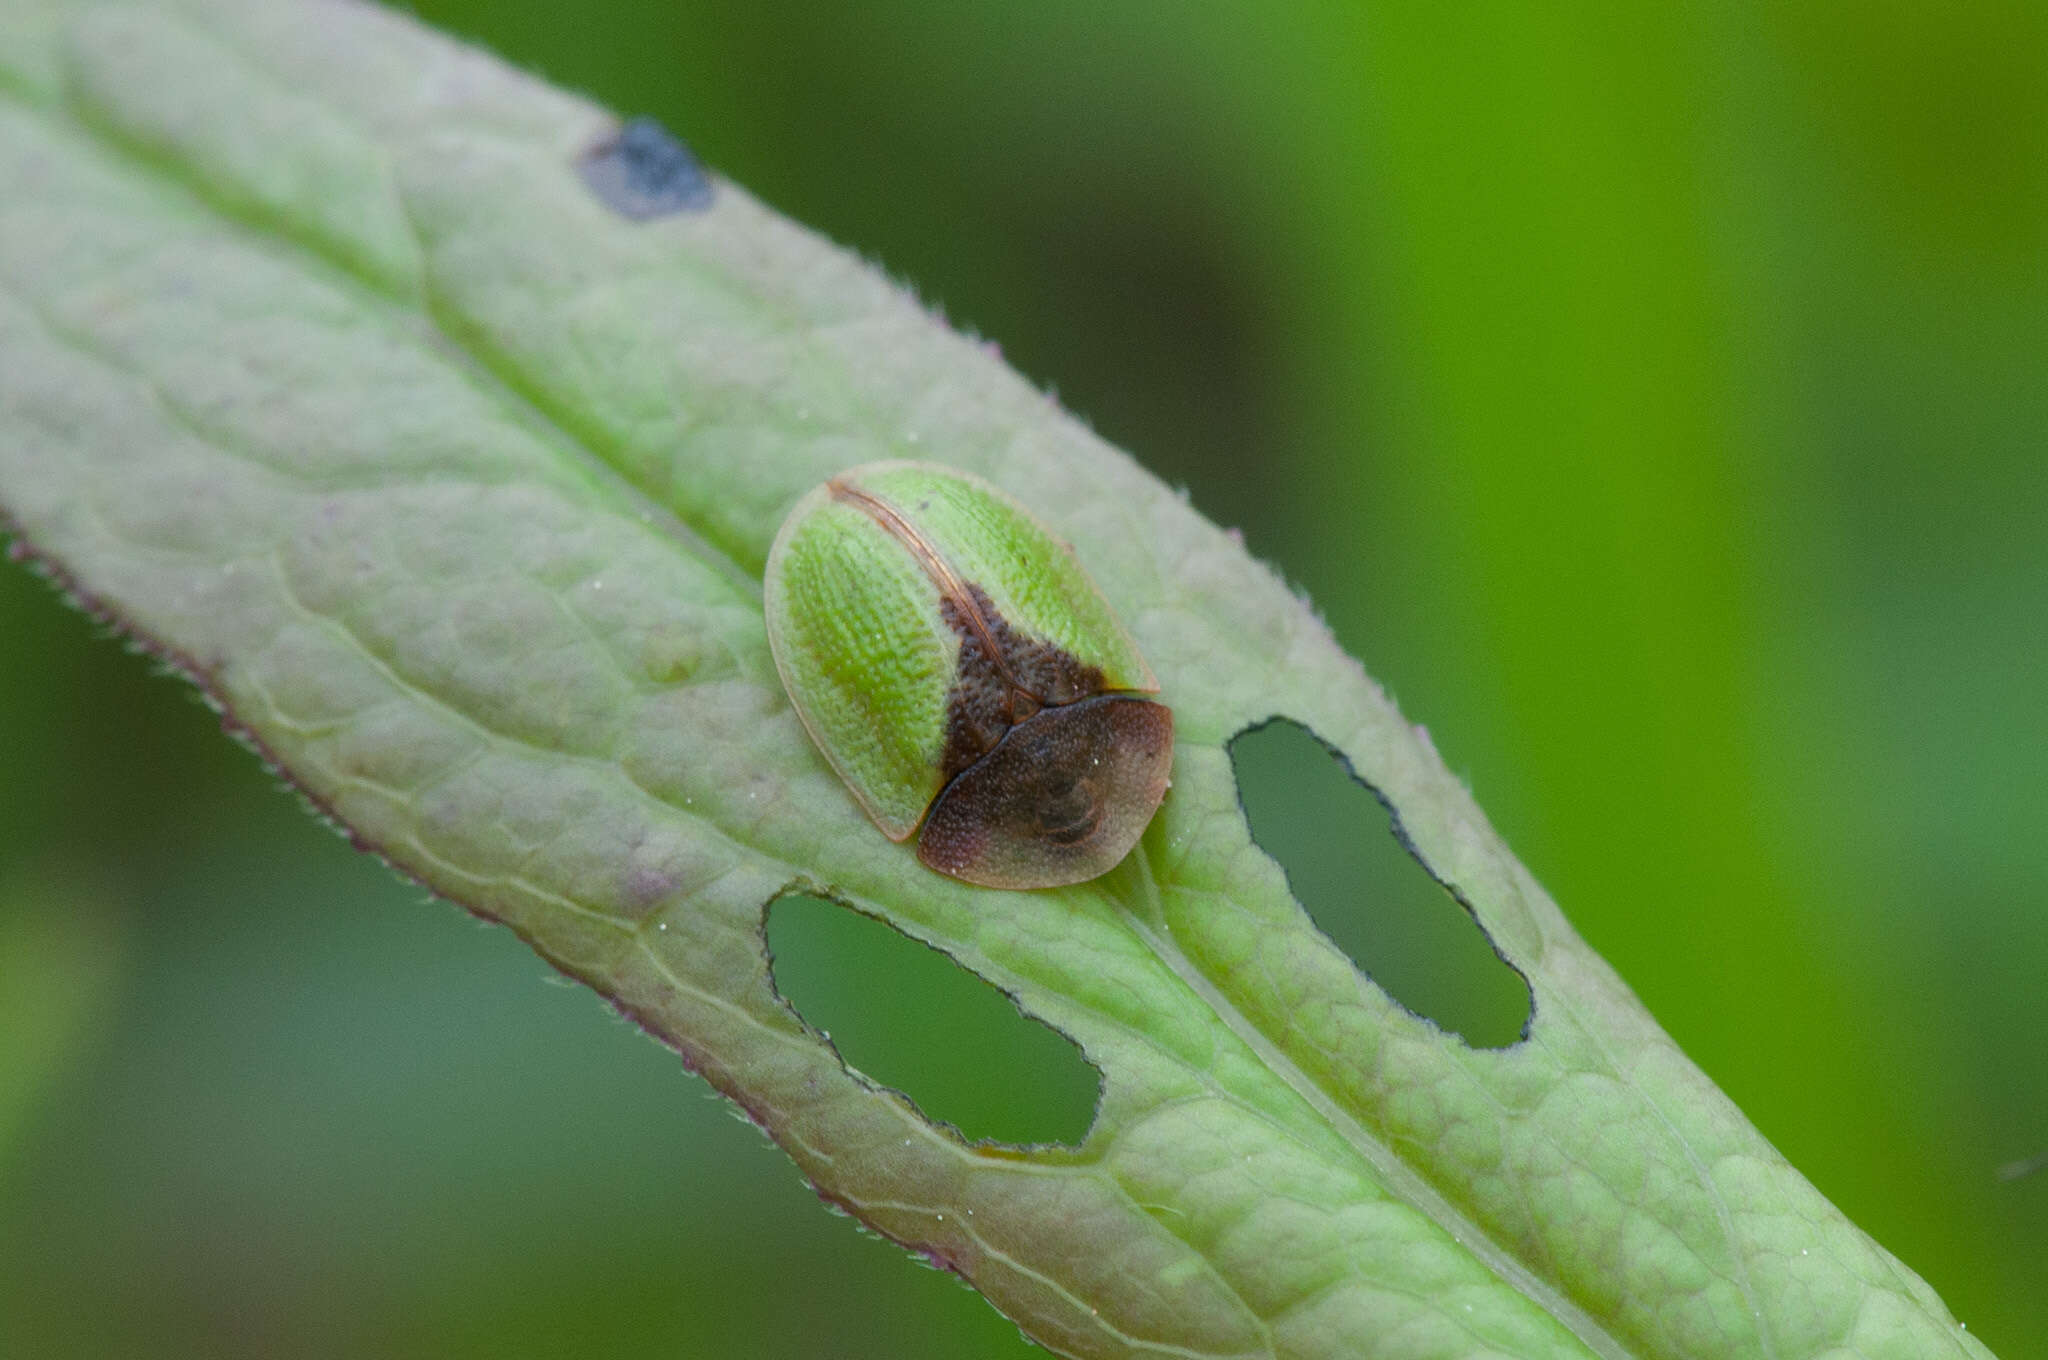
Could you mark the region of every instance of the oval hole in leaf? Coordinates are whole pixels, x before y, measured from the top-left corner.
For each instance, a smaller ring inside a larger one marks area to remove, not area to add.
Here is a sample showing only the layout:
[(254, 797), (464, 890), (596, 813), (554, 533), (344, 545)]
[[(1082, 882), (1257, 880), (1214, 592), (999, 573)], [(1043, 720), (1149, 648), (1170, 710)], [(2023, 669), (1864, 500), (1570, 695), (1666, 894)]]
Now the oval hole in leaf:
[(1523, 977), (1496, 953), (1468, 910), (1434, 879), (1395, 833), (1389, 809), (1338, 753), (1297, 722), (1277, 719), (1239, 733), (1229, 744), (1241, 802), (1257, 844), (1284, 868), (1291, 890), (1321, 930), (1398, 1003), (1477, 1047), (1503, 1047), (1518, 1041), (1530, 1016), (1530, 992)]
[(952, 1125), (968, 1138), (1017, 1144), (1080, 1143), (1092, 1123), (1100, 1091), (1099, 1074), (1068, 1037), (1021, 1012), (1008, 996), (951, 958), (849, 908), (806, 895), (787, 895), (770, 904), (767, 927), (773, 981), (779, 993), (810, 1026), (828, 1037), (849, 1067), (910, 1097), (927, 1117)]

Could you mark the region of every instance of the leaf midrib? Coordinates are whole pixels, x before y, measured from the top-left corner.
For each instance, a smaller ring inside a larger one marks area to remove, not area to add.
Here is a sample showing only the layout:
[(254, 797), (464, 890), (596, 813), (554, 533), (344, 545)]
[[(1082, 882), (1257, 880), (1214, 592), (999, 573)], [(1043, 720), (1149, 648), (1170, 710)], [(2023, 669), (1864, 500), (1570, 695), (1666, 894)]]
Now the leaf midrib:
[[(1321, 1117), (1378, 1178), (1382, 1189), (1426, 1217), (1499, 1277), (1552, 1317), (1603, 1360), (1639, 1360), (1639, 1353), (1627, 1347), (1559, 1288), (1534, 1273), (1517, 1256), (1412, 1169), (1347, 1110), (1235, 1004), (1179, 946), (1170, 933), (1153, 928), (1160, 909), (1151, 849), (1143, 840), (1133, 853), (1140, 870), (1147, 910), (1136, 909), (1120, 894), (1110, 894), (1127, 926), (1260, 1062)], [(1257, 1110), (1232, 1094), (1242, 1107)]]

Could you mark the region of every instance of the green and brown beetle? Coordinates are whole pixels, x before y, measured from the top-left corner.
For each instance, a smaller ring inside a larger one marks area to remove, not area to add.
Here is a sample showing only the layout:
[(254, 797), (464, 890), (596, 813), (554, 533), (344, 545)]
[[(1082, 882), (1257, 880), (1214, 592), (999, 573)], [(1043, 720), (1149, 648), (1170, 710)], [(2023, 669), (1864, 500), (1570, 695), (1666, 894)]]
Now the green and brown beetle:
[(769, 641), (784, 687), (810, 736), (875, 824), (895, 842), (918, 835), (918, 858), (933, 870), (986, 887), (1039, 888), (1083, 882), (1113, 868), (1135, 844), (1167, 792), (1174, 726), (1153, 673), (1071, 551), (1011, 498), (978, 478), (930, 464), (890, 460), (849, 469), (810, 492), (791, 510), (768, 555), (764, 601)]

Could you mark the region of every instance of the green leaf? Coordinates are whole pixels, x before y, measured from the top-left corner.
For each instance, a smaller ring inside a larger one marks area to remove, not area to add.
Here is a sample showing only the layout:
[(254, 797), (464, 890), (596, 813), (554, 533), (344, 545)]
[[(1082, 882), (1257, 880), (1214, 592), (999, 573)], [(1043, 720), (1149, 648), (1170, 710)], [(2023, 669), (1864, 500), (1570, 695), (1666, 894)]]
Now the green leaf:
[[(605, 207), (577, 167), (617, 131), (609, 115), (365, 4), (216, 0), (129, 6), (16, 0), (0, 28), (0, 504), (26, 547), (71, 590), (183, 669), (311, 800), (396, 867), (520, 935), (646, 1027), (766, 1128), (831, 1202), (971, 1282), (1047, 1347), (1073, 1356), (1984, 1357), (1921, 1280), (1841, 1218), (1688, 1062), (1493, 835), (1463, 787), (1283, 582), (979, 346), (952, 333), (878, 273), (720, 183), (709, 207), (636, 222)], [(988, 893), (933, 876), (875, 833), (790, 714), (765, 648), (758, 577), (777, 522), (805, 490), (844, 465), (889, 456), (940, 459), (990, 477), (1071, 541), (1158, 673), (1180, 730), (1173, 793), (1136, 854), (1107, 879), (1062, 892)], [(797, 888), (833, 898), (941, 949), (1079, 1043), (1104, 1077), (1099, 1117), (1080, 1149), (971, 1145), (849, 1069), (776, 996), (762, 938), (765, 905)], [(1315, 930), (1245, 829), (1223, 743), (1275, 714), (1311, 727), (1390, 803), (1408, 840), (1530, 984), (1535, 1012), (1522, 1043), (1477, 1051), (1399, 1008)]]

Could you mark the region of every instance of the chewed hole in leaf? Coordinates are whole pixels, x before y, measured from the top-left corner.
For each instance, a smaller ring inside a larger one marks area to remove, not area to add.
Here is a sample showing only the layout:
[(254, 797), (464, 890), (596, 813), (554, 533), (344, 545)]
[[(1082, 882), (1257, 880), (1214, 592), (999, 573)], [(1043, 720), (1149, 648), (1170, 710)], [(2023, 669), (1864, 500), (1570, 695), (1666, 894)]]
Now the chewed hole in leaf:
[(779, 993), (811, 1027), (828, 1037), (847, 1065), (877, 1084), (901, 1091), (929, 1118), (952, 1125), (968, 1138), (1015, 1144), (1080, 1143), (1092, 1122), (1100, 1091), (1099, 1075), (1069, 1038), (1022, 1013), (1008, 996), (947, 956), (869, 917), (834, 903), (803, 895), (787, 895), (770, 904), (767, 925), (773, 980)]
[(1277, 719), (1238, 734), (1229, 744), (1242, 804), (1256, 843), (1285, 869), (1291, 889), (1320, 929), (1398, 1003), (1478, 1047), (1504, 1047), (1519, 1040), (1530, 1015), (1530, 994), (1524, 978), (1497, 954), (1471, 915), (1422, 865), (1394, 832), (1390, 811), (1336, 752), (1299, 723)]

